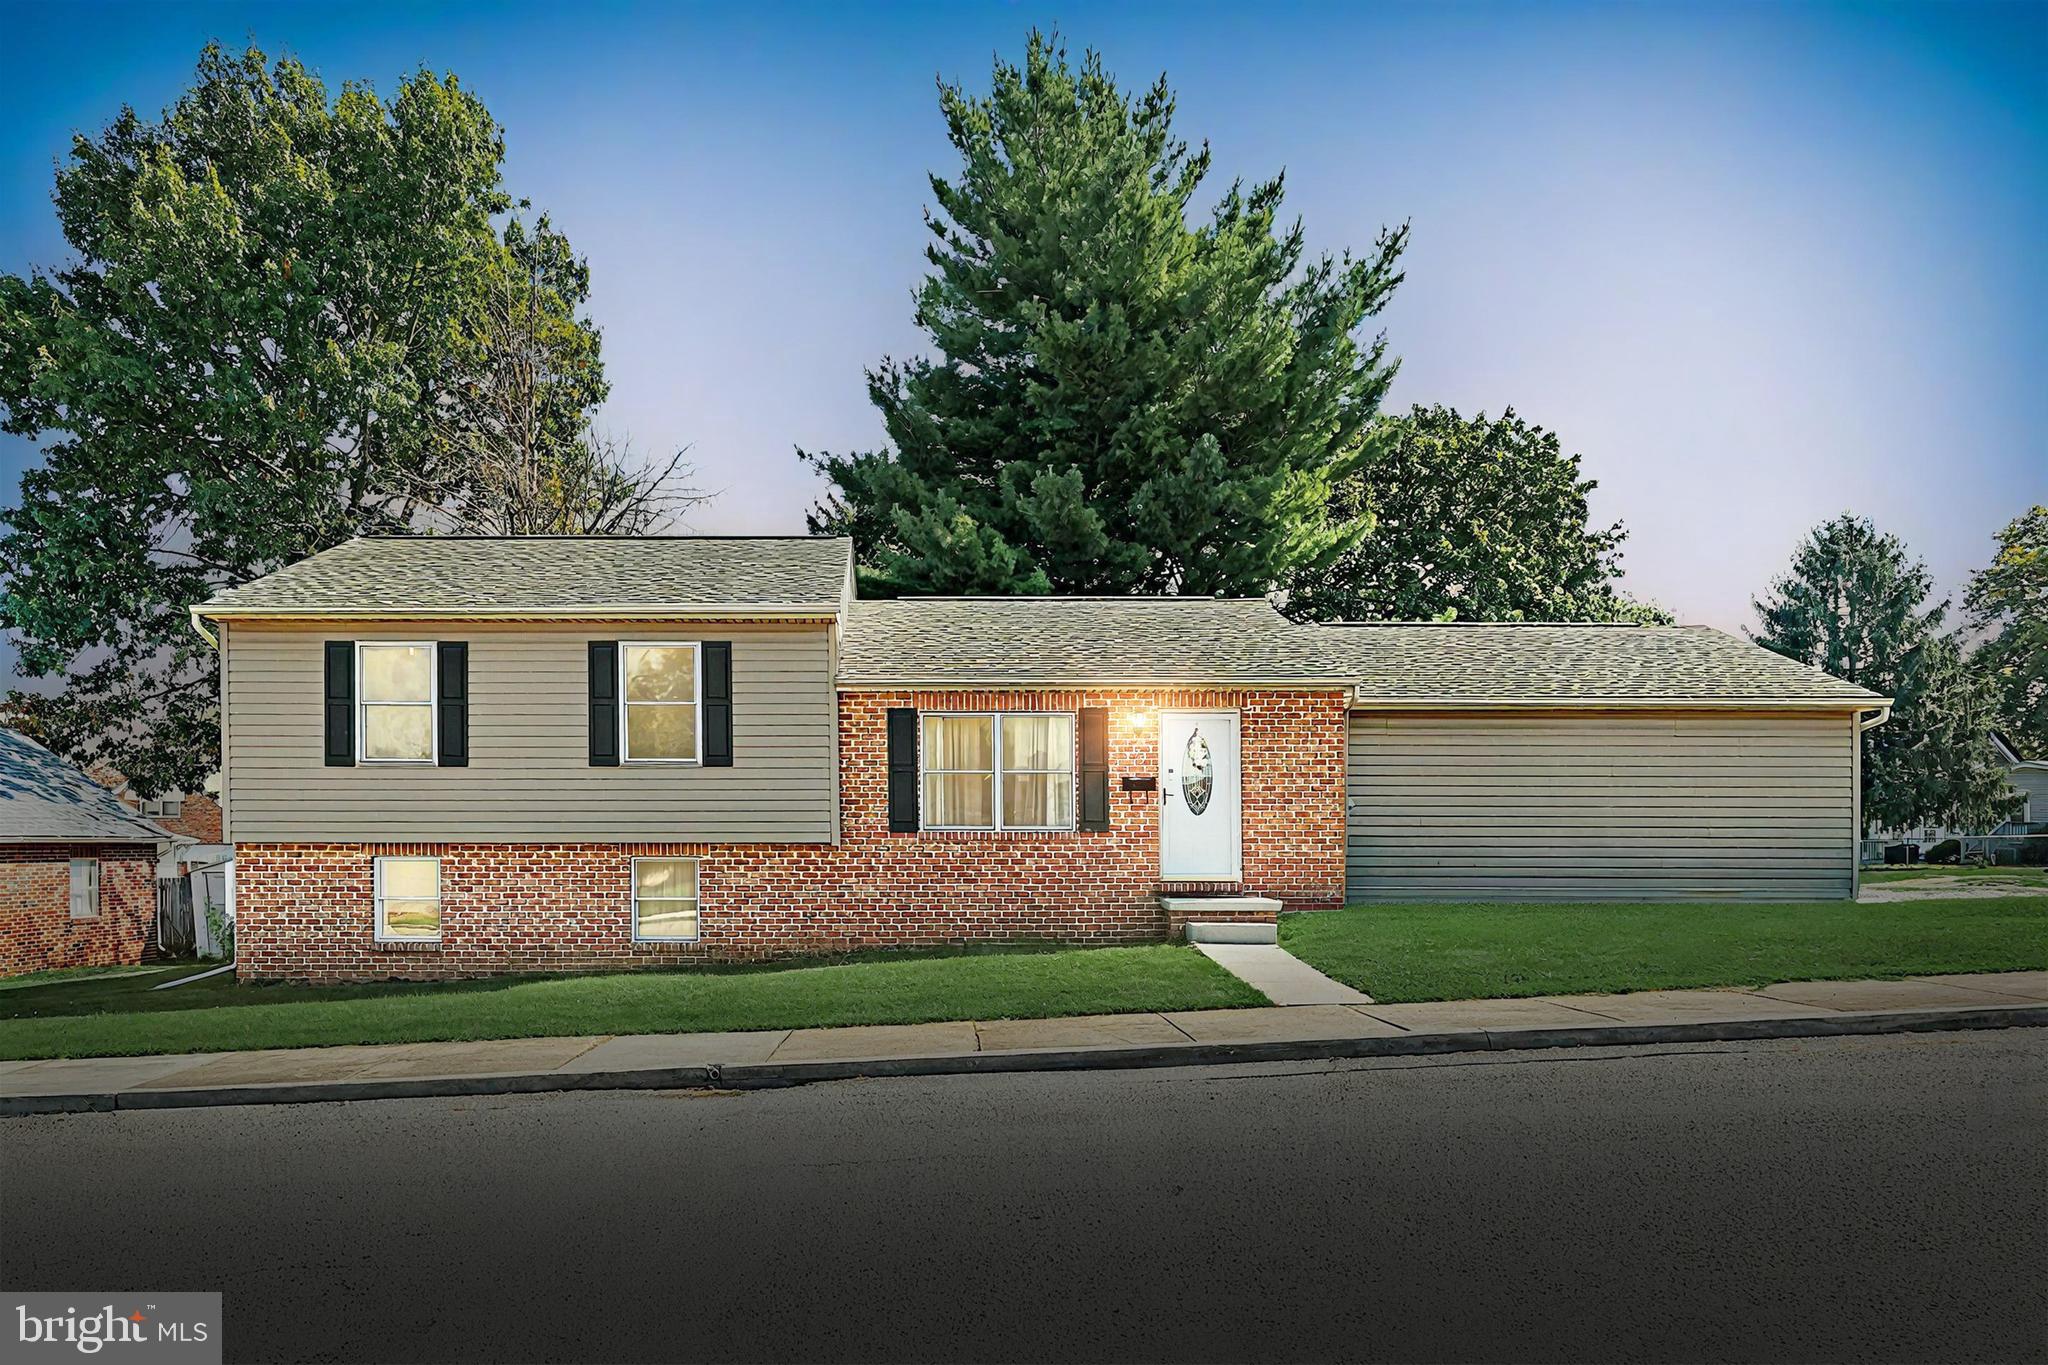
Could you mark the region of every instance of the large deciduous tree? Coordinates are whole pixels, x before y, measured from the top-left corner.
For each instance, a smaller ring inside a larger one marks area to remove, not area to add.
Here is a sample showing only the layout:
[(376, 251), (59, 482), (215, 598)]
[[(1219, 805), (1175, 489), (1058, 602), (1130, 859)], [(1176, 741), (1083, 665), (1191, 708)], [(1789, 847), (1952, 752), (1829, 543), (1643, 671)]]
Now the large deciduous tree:
[(1973, 576), (1964, 602), (1975, 626), (1992, 632), (1972, 660), (1991, 677), (1999, 695), (1999, 725), (2028, 759), (2048, 756), (2048, 506), (2036, 505), (2004, 527), (1998, 535), (1999, 549), (1991, 564)]
[(1994, 714), (1988, 680), (1964, 666), (1961, 643), (1943, 629), (1948, 603), (1932, 600), (1932, 581), (1924, 563), (1912, 558), (1899, 538), (1879, 532), (1869, 520), (1846, 514), (1811, 531), (1795, 553), (1790, 568), (1754, 606), (1762, 627), (1752, 638), (1769, 649), (1896, 699), (1890, 722), (1864, 733), (1862, 763), (1863, 816), (1866, 830), (1935, 822), (1961, 828), (1988, 827), (2009, 814), (2015, 800), (2003, 769), (1994, 761), (1988, 737)]
[(1622, 525), (1593, 526), (1587, 498), (1597, 485), (1582, 476), (1579, 455), (1565, 455), (1555, 434), (1521, 420), (1510, 408), (1492, 420), (1483, 413), (1468, 419), (1446, 406), (1418, 406), (1405, 416), (1380, 419), (1367, 462), (1337, 482), (1330, 504), (1332, 518), (1363, 531), (1331, 564), (1295, 574), (1288, 600), (1289, 613), (1307, 619), (1410, 619), (1604, 621), (1670, 619), (1658, 609), (1625, 597), (1618, 587)]
[(126, 109), (98, 136), (78, 136), (56, 177), (55, 206), (74, 260), (58, 269), (0, 276), (0, 426), (43, 443), (46, 462), (28, 473), (0, 534), (0, 625), (16, 634), (23, 674), (57, 680), (59, 690), (18, 695), (16, 717), (59, 751), (119, 768), (140, 792), (197, 788), (218, 763), (217, 658), (188, 624), (191, 603), (360, 532), (419, 530), (484, 494), (473, 453), (480, 393), (507, 364), (492, 310), (545, 318), (547, 432), (556, 442), (604, 392), (595, 331), (580, 316), (582, 268), (556, 233), (497, 224), (514, 207), (501, 185), (502, 133), (486, 108), (454, 78), (416, 73), (387, 101), (353, 83), (334, 96), (296, 62), (207, 48), (190, 89), (154, 120)]
[(1258, 594), (1339, 553), (1356, 530), (1331, 525), (1323, 513), (1330, 486), (1361, 458), (1360, 436), (1394, 374), (1383, 339), (1358, 335), (1392, 295), (1407, 229), (1384, 232), (1363, 257), (1306, 260), (1301, 225), (1278, 226), (1282, 180), (1228, 189), (1205, 221), (1189, 221), (1211, 159), (1173, 134), (1174, 99), (1163, 79), (1135, 99), (1122, 93), (1092, 52), (1073, 70), (1057, 40), (1032, 33), (1021, 68), (997, 61), (988, 99), (942, 84), (939, 105), (962, 166), (953, 180), (932, 176), (930, 274), (916, 294), (916, 322), (931, 334), (933, 358), (883, 363), (868, 375), (889, 448), (865, 453), (804, 455), (833, 485), (810, 525), (854, 536), (871, 584), (880, 591)]

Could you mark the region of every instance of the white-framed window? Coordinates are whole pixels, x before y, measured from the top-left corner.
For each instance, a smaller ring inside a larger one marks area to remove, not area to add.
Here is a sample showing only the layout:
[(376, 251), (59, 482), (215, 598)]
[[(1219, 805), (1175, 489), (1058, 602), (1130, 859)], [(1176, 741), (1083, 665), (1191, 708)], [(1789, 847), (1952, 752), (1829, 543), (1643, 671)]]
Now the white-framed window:
[(183, 806), (183, 799), (181, 794), (168, 794), (155, 798), (141, 799), (140, 810), (145, 817), (154, 818), (178, 818), (182, 816)]
[(430, 763), (436, 762), (436, 692), (437, 650), (431, 642), (357, 641), (357, 757), (360, 762)]
[(440, 858), (434, 857), (389, 856), (374, 859), (375, 904), (375, 936), (380, 941), (407, 942), (432, 942), (440, 939), (441, 915)]
[(695, 858), (637, 857), (632, 860), (632, 896), (633, 940), (641, 942), (668, 942), (693, 941), (699, 937), (698, 862)]
[(620, 642), (622, 755), (628, 763), (699, 763), (701, 753), (700, 648), (693, 642)]
[(928, 712), (920, 715), (922, 825), (930, 829), (1044, 831), (1074, 828), (1075, 717), (1071, 712)]
[(69, 861), (69, 914), (71, 919), (92, 919), (100, 916), (100, 880), (101, 864), (97, 858), (74, 858)]

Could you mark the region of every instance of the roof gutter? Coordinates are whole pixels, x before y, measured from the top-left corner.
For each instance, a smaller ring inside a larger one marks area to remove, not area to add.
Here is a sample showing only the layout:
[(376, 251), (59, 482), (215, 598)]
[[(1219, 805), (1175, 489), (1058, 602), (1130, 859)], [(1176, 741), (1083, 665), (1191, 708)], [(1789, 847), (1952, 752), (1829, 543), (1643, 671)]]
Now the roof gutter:
[(1865, 717), (1859, 710), (1857, 724), (1857, 732), (1861, 734), (1884, 724), (1890, 719), (1892, 711), (1892, 701), (1886, 698), (1881, 705), (1867, 709), (1874, 710), (1876, 714)]
[(190, 618), (193, 628), (212, 647), (217, 651), (219, 647), (219, 640), (207, 627), (200, 607), (195, 605), (190, 610)]

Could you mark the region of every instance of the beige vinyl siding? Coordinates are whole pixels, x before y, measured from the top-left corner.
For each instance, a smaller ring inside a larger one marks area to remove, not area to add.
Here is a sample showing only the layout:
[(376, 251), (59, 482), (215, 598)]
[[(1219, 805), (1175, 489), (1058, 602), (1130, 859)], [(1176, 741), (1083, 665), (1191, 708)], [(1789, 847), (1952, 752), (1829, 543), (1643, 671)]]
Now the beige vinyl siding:
[[(718, 623), (345, 623), (326, 628), (237, 621), (225, 653), (227, 788), (237, 841), (504, 841), (828, 842), (833, 838), (836, 724), (828, 626)], [(470, 763), (464, 768), (371, 764), (325, 767), (322, 731), (323, 642), (330, 639), (462, 640), (468, 643)], [(735, 764), (729, 768), (661, 764), (594, 767), (588, 763), (587, 643), (592, 640), (731, 641)]]
[(1356, 712), (1350, 717), (1347, 840), (1347, 898), (1353, 902), (1437, 899), (1514, 900), (1747, 898), (1816, 899), (1851, 895), (1854, 834), (1853, 719), (1845, 713), (1448, 712)]

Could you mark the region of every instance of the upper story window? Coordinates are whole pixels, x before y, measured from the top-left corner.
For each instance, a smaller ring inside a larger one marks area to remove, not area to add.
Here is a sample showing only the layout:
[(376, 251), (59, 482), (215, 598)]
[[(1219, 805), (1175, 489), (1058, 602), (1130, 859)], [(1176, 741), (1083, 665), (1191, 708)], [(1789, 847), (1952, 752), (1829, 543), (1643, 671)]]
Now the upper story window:
[(366, 762), (435, 762), (435, 647), (429, 643), (358, 642), (359, 758)]
[(621, 643), (620, 648), (623, 705), (624, 757), (627, 762), (699, 762), (701, 752), (699, 650), (695, 643)]
[(183, 811), (183, 797), (178, 794), (167, 794), (161, 797), (142, 799), (140, 803), (140, 813), (149, 818), (181, 818)]
[(1074, 716), (1070, 713), (927, 713), (921, 717), (923, 824), (930, 829), (1064, 830), (1073, 828), (1074, 774)]

